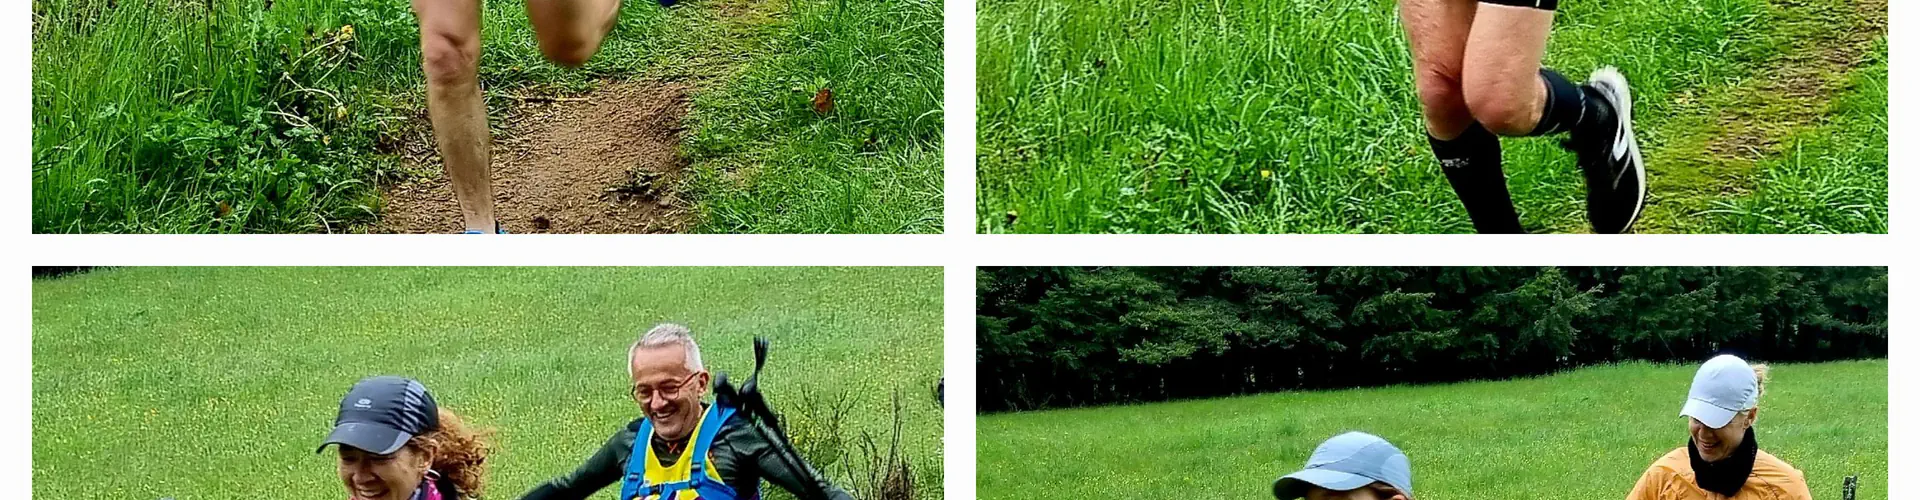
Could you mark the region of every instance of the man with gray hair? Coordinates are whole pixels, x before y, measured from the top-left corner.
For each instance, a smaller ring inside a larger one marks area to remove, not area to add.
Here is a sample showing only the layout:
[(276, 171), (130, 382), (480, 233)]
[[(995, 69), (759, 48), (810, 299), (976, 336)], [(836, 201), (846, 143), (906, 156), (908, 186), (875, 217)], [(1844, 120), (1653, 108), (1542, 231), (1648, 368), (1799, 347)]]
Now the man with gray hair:
[(828, 482), (808, 464), (789, 461), (791, 450), (779, 450), (787, 444), (767, 438), (746, 415), (735, 408), (701, 401), (710, 389), (711, 376), (702, 363), (698, 346), (687, 326), (668, 323), (651, 328), (627, 349), (627, 368), (632, 384), (630, 394), (644, 415), (623, 427), (573, 473), (541, 484), (523, 496), (521, 500), (583, 500), (616, 481), (622, 485), (618, 500), (677, 500), (683, 498), (710, 500), (759, 499), (762, 478), (804, 500), (852, 500), (849, 494)]
[(628, 349), (627, 367), (630, 377), (635, 374), (634, 362), (638, 352), (643, 347), (654, 348), (678, 345), (684, 350), (686, 367), (692, 371), (705, 371), (698, 346), (691, 336), (691, 331), (681, 324), (665, 323), (655, 326), (634, 342)]

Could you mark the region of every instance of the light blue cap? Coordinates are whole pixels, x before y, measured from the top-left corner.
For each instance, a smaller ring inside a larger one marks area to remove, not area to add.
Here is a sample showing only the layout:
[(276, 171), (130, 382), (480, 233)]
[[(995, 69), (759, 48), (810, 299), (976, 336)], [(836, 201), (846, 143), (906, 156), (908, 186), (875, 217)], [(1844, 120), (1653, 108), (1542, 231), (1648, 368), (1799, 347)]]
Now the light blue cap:
[(1348, 432), (1329, 439), (1315, 449), (1303, 470), (1279, 478), (1274, 485), (1275, 498), (1286, 500), (1304, 497), (1308, 485), (1336, 491), (1348, 491), (1360, 488), (1375, 482), (1382, 482), (1409, 496), (1412, 496), (1410, 462), (1407, 456), (1396, 447), (1382, 438), (1362, 432)]
[(1751, 366), (1740, 358), (1730, 355), (1719, 355), (1704, 363), (1697, 372), (1690, 387), (1688, 399), (1681, 411), (1681, 415), (1695, 418), (1705, 425), (1717, 429), (1726, 426), (1737, 413), (1756, 407), (1759, 393), (1759, 382)]

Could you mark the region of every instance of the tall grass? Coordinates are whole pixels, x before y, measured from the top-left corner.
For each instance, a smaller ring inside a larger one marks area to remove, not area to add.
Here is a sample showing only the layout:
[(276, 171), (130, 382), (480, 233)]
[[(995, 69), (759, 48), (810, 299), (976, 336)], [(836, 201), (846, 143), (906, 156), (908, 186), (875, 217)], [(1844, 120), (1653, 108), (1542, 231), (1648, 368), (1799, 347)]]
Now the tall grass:
[[(1411, 80), (1410, 58), (1393, 0), (1318, 2), (1287, 0), (1212, 0), (1199, 2), (1090, 0), (984, 1), (979, 5), (979, 229), (991, 232), (1464, 232), (1472, 229), (1429, 153)], [(1761, 36), (1767, 19), (1763, 0), (1628, 0), (1612, 2), (1569, 2), (1559, 11), (1545, 64), (1578, 78), (1600, 65), (1616, 65), (1632, 79), (1644, 147), (1660, 146), (1662, 115), (1673, 110), (1689, 91), (1731, 80), (1777, 48)], [(1582, 184), (1572, 156), (1546, 139), (1502, 140), (1513, 193), (1528, 227), (1564, 226), (1583, 218)]]
[(370, 0), (279, 0), (269, 9), (253, 2), (166, 0), (151, 1), (45, 0), (34, 5), (33, 217), (35, 232), (205, 232), (321, 230), (366, 217), (372, 211), (366, 172), (387, 167), (386, 158), (366, 155), (382, 138), (389, 117), (382, 109), (382, 97), (362, 89), (387, 85), (374, 76), (399, 74), (414, 35), (397, 29), (394, 19), (410, 20), (403, 4)]

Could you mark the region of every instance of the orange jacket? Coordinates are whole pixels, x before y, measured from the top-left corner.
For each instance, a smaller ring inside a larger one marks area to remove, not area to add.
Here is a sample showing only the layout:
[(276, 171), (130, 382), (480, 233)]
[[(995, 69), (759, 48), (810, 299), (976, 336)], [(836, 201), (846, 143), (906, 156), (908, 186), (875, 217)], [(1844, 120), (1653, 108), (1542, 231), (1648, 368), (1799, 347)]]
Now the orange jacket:
[(1627, 496), (1627, 500), (1813, 500), (1802, 472), (1765, 451), (1758, 451), (1752, 471), (1742, 489), (1731, 497), (1704, 490), (1696, 484), (1687, 448), (1682, 446), (1657, 460), (1644, 473)]

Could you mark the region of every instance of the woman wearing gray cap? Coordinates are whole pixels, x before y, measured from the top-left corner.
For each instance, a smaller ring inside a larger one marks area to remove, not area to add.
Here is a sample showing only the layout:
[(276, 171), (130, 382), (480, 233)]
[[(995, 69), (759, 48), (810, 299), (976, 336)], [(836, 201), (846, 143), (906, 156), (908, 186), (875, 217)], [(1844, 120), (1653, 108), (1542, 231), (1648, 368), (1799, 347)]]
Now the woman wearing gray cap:
[(352, 500), (456, 500), (478, 496), (484, 487), (485, 433), (467, 428), (456, 415), (438, 406), (421, 382), (396, 376), (377, 376), (361, 380), (352, 387), (341, 401), (334, 428), (316, 452), (322, 451), (329, 445), (338, 445), (338, 473)]
[(1628, 495), (1628, 500), (1812, 500), (1802, 472), (1779, 458), (1758, 449), (1753, 428), (1757, 418), (1757, 406), (1767, 380), (1768, 368), (1762, 364), (1750, 365), (1738, 357), (1722, 354), (1700, 366), (1680, 415), (1688, 417), (1689, 442), (1686, 446), (1672, 451), (1659, 459), (1645, 472)]
[(1380, 437), (1361, 432), (1348, 432), (1329, 439), (1317, 446), (1303, 469), (1275, 480), (1274, 496), (1281, 500), (1304, 498), (1311, 500), (1412, 500), (1410, 460), (1398, 448)]

